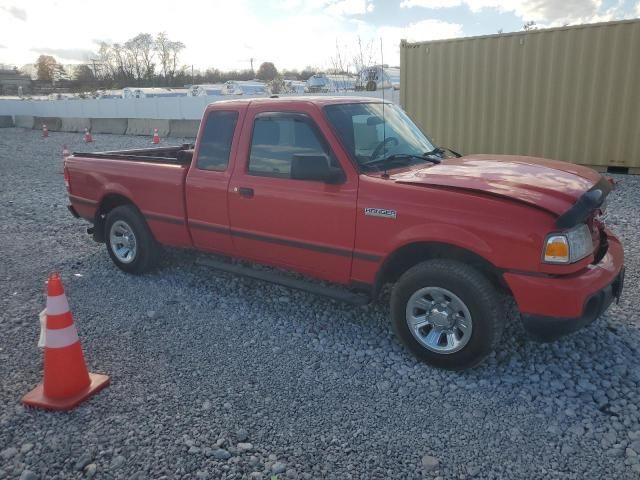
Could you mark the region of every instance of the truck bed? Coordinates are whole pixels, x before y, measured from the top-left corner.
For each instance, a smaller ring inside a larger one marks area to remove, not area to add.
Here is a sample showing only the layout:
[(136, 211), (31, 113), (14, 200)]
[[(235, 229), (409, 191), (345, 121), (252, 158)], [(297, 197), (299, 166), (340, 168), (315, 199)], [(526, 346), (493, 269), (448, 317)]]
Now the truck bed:
[(69, 196), (72, 205), (79, 216), (93, 222), (102, 204), (128, 202), (134, 204), (145, 218), (156, 239), (163, 244), (178, 246), (192, 246), (185, 220), (184, 183), (193, 151), (188, 143), (176, 146), (101, 152), (75, 153), (65, 160), (65, 173), (69, 182)]
[(188, 154), (193, 152), (194, 144), (181, 144), (183, 145), (151, 148), (98, 152), (73, 152), (73, 155), (77, 157), (103, 159), (142, 162), (186, 165), (191, 162), (191, 155)]

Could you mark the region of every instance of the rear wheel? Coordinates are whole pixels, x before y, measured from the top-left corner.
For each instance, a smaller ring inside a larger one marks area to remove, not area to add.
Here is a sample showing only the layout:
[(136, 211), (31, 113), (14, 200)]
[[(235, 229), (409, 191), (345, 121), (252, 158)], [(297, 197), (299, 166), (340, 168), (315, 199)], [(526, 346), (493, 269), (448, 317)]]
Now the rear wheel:
[(456, 261), (439, 259), (421, 263), (408, 270), (393, 287), (391, 298), (391, 308), (394, 330), (406, 346), (423, 361), (441, 368), (454, 369), (470, 368), (480, 363), (498, 345), (504, 326), (504, 316), (500, 295), (486, 276), (468, 265)]
[(105, 227), (106, 247), (113, 262), (122, 270), (134, 274), (143, 273), (151, 269), (156, 264), (159, 252), (159, 247), (142, 215), (132, 205), (124, 205), (113, 209), (107, 216)]

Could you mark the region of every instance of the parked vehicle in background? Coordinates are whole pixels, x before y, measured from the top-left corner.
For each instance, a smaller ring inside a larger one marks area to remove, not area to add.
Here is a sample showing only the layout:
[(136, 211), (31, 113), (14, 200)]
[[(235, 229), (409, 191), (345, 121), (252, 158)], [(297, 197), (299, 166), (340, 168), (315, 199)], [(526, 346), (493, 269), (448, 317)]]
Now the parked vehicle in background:
[(94, 239), (105, 244), (114, 263), (125, 272), (142, 273), (154, 267), (162, 245), (196, 249), (288, 269), (364, 292), (370, 300), (378, 298), (385, 285), (391, 285), (391, 315), (396, 334), (419, 358), (442, 368), (467, 368), (478, 364), (498, 345), (505, 323), (503, 296), (513, 295), (526, 329), (542, 339), (553, 339), (591, 323), (621, 294), (624, 276), (622, 244), (605, 225), (602, 215), (613, 183), (591, 169), (561, 162), (530, 157), (450, 154), (435, 145), (397, 105), (360, 97), (291, 97), (287, 98), (235, 100), (207, 106), (195, 145), (97, 153), (76, 153), (65, 160), (64, 176), (73, 214), (91, 222)]
[(225, 82), (221, 91), (222, 95), (253, 95), (257, 96), (268, 95), (268, 90), (265, 83), (257, 80), (253, 81), (238, 81), (230, 80)]
[(359, 90), (375, 91), (379, 89), (393, 88), (395, 90), (400, 90), (400, 68), (396, 67), (390, 67), (386, 65), (377, 65), (370, 67), (366, 67), (359, 72), (356, 84), (356, 89)]
[(307, 93), (333, 93), (343, 91), (350, 91), (355, 90), (356, 79), (354, 77), (347, 75), (334, 75), (322, 73), (316, 73), (307, 79), (305, 91)]

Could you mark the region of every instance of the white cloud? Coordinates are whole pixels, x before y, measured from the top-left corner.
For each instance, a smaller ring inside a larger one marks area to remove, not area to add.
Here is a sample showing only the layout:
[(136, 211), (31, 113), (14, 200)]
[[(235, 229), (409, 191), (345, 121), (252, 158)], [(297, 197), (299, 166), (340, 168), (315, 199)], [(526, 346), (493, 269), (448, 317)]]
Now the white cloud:
[(92, 58), (96, 56), (96, 54), (93, 50), (80, 48), (61, 48), (39, 47), (29, 49), (37, 55), (43, 54), (52, 55), (60, 60), (87, 62)]
[(397, 37), (399, 46), (399, 40), (403, 38), (412, 41), (419, 41), (436, 40), (457, 37), (463, 35), (463, 28), (461, 24), (451, 23), (435, 19), (427, 19), (410, 24), (405, 27), (383, 27), (378, 30), (382, 37)]
[(335, 0), (331, 1), (327, 1), (325, 6), (327, 11), (332, 14), (340, 16), (361, 15), (373, 11), (374, 6), (371, 0)]
[(333, 15), (343, 17), (357, 15), (362, 15), (370, 12), (374, 10), (374, 5), (372, 0), (277, 0), (274, 6), (277, 9), (295, 13), (307, 13), (311, 11), (323, 11)]
[(22, 21), (26, 21), (27, 19), (27, 14), (25, 10), (21, 8), (14, 6), (1, 6), (0, 11), (3, 11), (15, 18)]
[(541, 26), (555, 26), (565, 24), (587, 23), (611, 20), (622, 17), (622, 2), (602, 12), (602, 0), (470, 0), (402, 0), (400, 6), (406, 8), (419, 7), (435, 9), (456, 7), (465, 4), (475, 13), (485, 9), (495, 9), (501, 12), (511, 12), (525, 21), (535, 21)]
[(602, 0), (538, 0), (534, 1), (518, 0), (464, 0), (474, 12), (487, 8), (494, 8), (500, 11), (509, 11), (514, 13), (518, 16), (527, 21), (531, 20), (547, 24), (576, 23), (585, 22), (597, 16), (600, 10), (602, 4)]
[(461, 0), (402, 0), (400, 4), (400, 8), (409, 8), (418, 7), (434, 9), (456, 7), (462, 5), (463, 1)]
[[(362, 22), (358, 27), (357, 33), (367, 45), (368, 49), (372, 50), (374, 63), (380, 63), (380, 40), (381, 38), (384, 56), (384, 63), (394, 66), (399, 66), (399, 46), (402, 38), (412, 42), (444, 39), (458, 37), (463, 35), (463, 25), (434, 19), (428, 19), (412, 23), (404, 27), (386, 26), (374, 28)], [(351, 45), (357, 45), (357, 35), (352, 41)]]
[(636, 14), (639, 18), (640, 16), (640, 1), (639, 1), (636, 6)]
[(247, 69), (253, 57), (255, 69), (262, 61), (273, 61), (278, 68), (303, 68), (310, 65), (323, 69), (330, 66), (330, 59), (335, 53), (336, 41), (350, 48), (357, 43), (355, 20), (361, 15), (370, 12), (374, 7), (372, 0), (274, 0), (267, 7), (281, 14), (272, 14), (266, 19), (258, 9), (254, 0), (236, 0), (224, 8), (221, 2), (198, 2), (190, 7), (174, 0), (156, 0), (152, 3), (123, 0), (111, 0), (108, 8), (97, 8), (94, 3), (78, 1), (44, 2), (37, 0), (21, 0), (20, 6), (26, 13), (28, 19), (26, 23), (0, 9), (0, 43), (6, 47), (2, 52), (2, 61), (20, 66), (35, 61), (43, 47), (56, 56), (59, 61), (81, 61), (84, 55), (80, 50), (97, 50), (96, 39), (112, 42), (123, 42), (141, 32), (155, 34), (165, 30), (171, 39), (181, 41), (187, 46), (181, 56), (181, 63), (199, 69), (214, 67), (222, 69)]

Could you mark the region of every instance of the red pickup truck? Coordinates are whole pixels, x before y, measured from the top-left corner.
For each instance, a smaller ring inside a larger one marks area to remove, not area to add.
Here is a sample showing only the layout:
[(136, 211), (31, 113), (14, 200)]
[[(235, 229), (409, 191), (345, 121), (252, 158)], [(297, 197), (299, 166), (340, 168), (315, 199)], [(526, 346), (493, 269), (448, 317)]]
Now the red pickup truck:
[(376, 299), (385, 285), (391, 285), (391, 318), (398, 337), (422, 360), (443, 368), (468, 368), (481, 362), (497, 345), (505, 324), (504, 293), (514, 297), (526, 329), (541, 339), (550, 340), (593, 322), (621, 294), (624, 276), (622, 244), (604, 224), (605, 201), (613, 183), (589, 168), (561, 162), (521, 156), (461, 155), (438, 147), (395, 105), (361, 97), (292, 97), (223, 101), (207, 106), (195, 145), (72, 155), (65, 160), (64, 175), (73, 214), (91, 222), (94, 239), (105, 244), (114, 263), (125, 272), (140, 273), (153, 267), (161, 245), (192, 248), (285, 269), (344, 285)]

